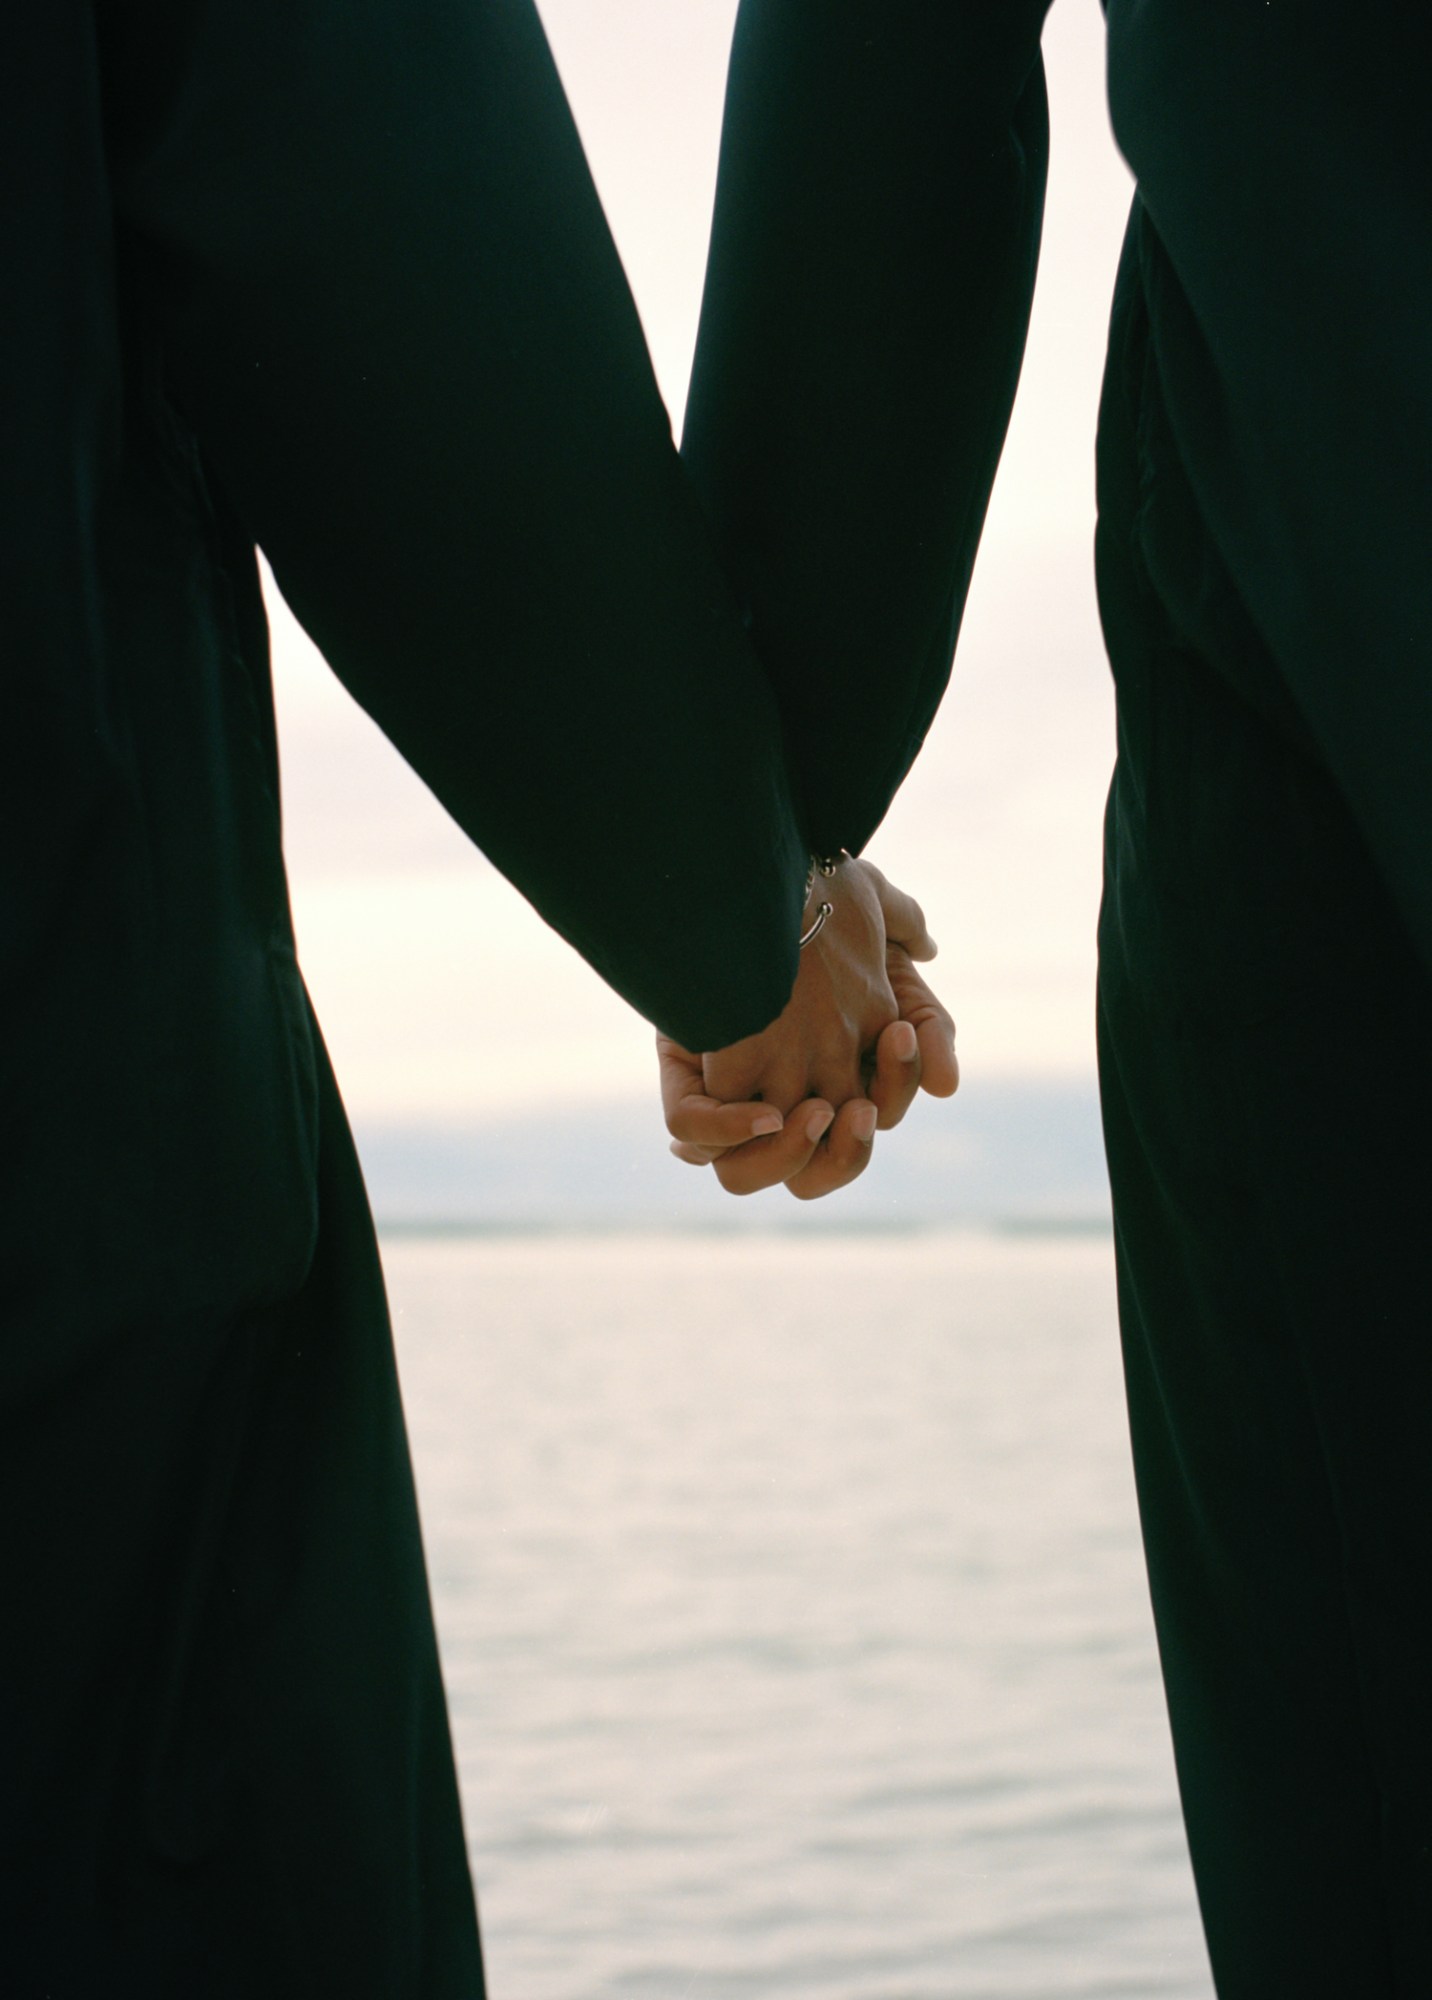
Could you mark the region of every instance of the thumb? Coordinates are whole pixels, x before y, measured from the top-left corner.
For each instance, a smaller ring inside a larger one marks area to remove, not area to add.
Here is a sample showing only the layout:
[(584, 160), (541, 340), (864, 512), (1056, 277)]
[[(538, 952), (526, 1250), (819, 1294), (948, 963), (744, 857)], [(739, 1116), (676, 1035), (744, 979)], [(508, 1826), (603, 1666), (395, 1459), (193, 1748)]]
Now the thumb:
[(888, 881), (878, 869), (868, 864), (880, 905), (888, 941), (900, 945), (913, 961), (927, 962), (936, 956), (938, 948), (928, 930), (923, 910), (914, 898)]

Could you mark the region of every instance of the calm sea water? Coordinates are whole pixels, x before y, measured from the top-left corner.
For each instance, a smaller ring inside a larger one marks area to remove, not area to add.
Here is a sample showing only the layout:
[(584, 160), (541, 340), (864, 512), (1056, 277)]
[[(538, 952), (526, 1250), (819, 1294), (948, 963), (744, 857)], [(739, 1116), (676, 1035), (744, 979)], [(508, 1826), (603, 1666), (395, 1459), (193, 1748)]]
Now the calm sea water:
[(385, 1250), (494, 2000), (1176, 2000), (1211, 2000), (1174, 1786), (1138, 1546), (1118, 1371), (1111, 1248), (1102, 1240), (951, 1237), (399, 1239)]

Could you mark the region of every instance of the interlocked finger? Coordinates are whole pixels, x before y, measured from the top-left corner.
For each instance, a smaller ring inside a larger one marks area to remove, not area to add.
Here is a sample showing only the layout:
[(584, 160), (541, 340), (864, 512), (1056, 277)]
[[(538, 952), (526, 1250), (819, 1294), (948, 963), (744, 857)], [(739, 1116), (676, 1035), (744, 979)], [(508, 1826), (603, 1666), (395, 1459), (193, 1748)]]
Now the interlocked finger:
[(861, 1174), (871, 1159), (878, 1114), (875, 1105), (865, 1098), (854, 1098), (841, 1106), (823, 1142), (814, 1148), (809, 1163), (798, 1172), (788, 1177), (786, 1183), (792, 1195), (801, 1200), (817, 1199), (851, 1182)]
[(922, 1073), (921, 1052), (916, 1030), (907, 1020), (893, 1022), (883, 1032), (876, 1043), (874, 1072), (866, 1092), (877, 1108), (879, 1130), (892, 1129), (904, 1117), (920, 1088)]
[(783, 1121), (779, 1109), (758, 1101), (724, 1103), (706, 1093), (700, 1057), (687, 1051), (669, 1038), (658, 1035), (657, 1040), (663, 1107), (667, 1128), (673, 1139), (686, 1146), (716, 1150), (740, 1144), (760, 1135), (779, 1131)]
[(807, 1169), (835, 1115), (830, 1105), (819, 1099), (811, 1099), (791, 1111), (781, 1132), (749, 1142), (726, 1152), (713, 1162), (715, 1174), (725, 1190), (734, 1195), (746, 1195), (787, 1182)]

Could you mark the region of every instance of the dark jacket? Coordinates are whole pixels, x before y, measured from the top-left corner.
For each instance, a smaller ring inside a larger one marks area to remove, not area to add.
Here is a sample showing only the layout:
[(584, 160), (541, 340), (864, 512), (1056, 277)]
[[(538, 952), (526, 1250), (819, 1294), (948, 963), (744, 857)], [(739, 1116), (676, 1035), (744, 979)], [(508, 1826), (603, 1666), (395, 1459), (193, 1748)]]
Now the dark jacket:
[(634, 1007), (690, 1045), (718, 1046), (763, 1026), (783, 1006), (793, 975), (807, 841), (793, 810), (776, 710), (675, 452), (634, 311), (530, 0), (349, 6), (346, 0), (63, 0), (7, 10), (0, 32), (0, 267), (5, 271), (0, 466), (0, 985), (8, 1175), (0, 1221), (0, 1406), (56, 1380), (121, 1325), (281, 1296), (304, 1270), (313, 1230), (313, 1047), (291, 936), (280, 844), (277, 759), (255, 545), (331, 664), (484, 850)]
[[(817, 842), (876, 819), (921, 739), (945, 676), (1018, 363), (1033, 278), (1046, 141), (1038, 37), (1048, 0), (742, 0), (730, 81), (712, 255), (683, 448), (752, 612), (752, 636), (783, 707), (791, 765)], [(1138, 181), (1131, 239), (1151, 323), (1150, 358), (1204, 527), (1273, 660), (1277, 685), (1246, 692), (1286, 711), (1338, 784), (1426, 965), (1432, 966), (1432, 342), (1432, 123), (1425, 105), (1432, 27), (1426, 9), (1383, 0), (1370, 8), (1235, 0), (1110, 0), (1108, 78), (1115, 137)]]

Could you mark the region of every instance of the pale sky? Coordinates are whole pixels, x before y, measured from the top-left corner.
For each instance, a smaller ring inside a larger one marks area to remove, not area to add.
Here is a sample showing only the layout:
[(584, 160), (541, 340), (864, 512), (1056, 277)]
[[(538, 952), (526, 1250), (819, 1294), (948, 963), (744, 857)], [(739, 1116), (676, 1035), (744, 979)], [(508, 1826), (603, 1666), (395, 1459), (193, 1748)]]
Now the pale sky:
[[(1052, 121), (1050, 186), (1038, 289), (1022, 384), (985, 534), (950, 691), (916, 767), (868, 852), (923, 903), (942, 952), (931, 977), (958, 1018), (962, 1065), (993, 1075), (1074, 1075), (1092, 1068), (1094, 947), (1102, 809), (1113, 751), (1113, 707), (1096, 615), (1092, 570), (1094, 426), (1110, 293), (1130, 184), (1107, 131), (1098, 0), (1058, 0), (1044, 36)], [(270, 590), (288, 858), (301, 959), (349, 1107), (357, 1117), (459, 1121), (520, 1107), (629, 1097), (652, 1088), (651, 1032), (551, 931), (471, 846), (329, 673)], [(645, 327), (663, 392), (678, 426), (695, 335), (734, 0), (544, 0), (541, 9)]]

